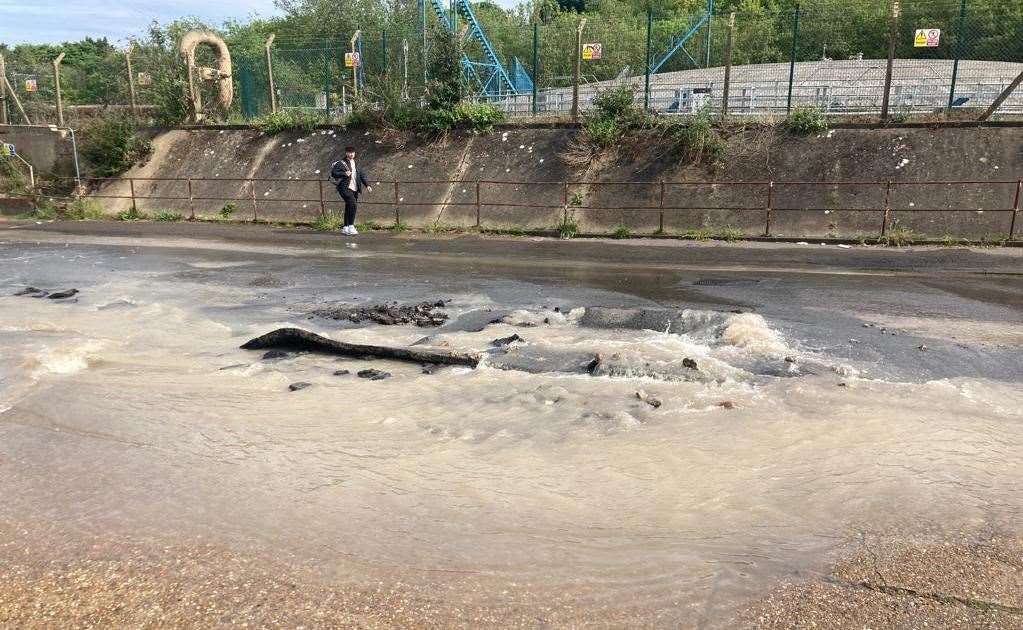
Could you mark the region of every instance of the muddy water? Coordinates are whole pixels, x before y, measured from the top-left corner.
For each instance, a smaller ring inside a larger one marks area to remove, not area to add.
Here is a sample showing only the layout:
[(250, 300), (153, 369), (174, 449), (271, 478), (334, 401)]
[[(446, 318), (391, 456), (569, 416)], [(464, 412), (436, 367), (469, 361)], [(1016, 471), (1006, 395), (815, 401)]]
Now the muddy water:
[[(870, 378), (873, 366), (820, 352), (761, 315), (691, 312), (689, 332), (596, 330), (579, 326), (579, 310), (558, 313), (499, 292), (449, 292), (451, 316), (481, 308), (514, 309), (506, 321), (476, 333), (438, 334), (430, 343), (447, 348), (486, 348), (491, 340), (518, 332), (532, 348), (616, 355), (643, 374), (646, 365), (675, 366), (685, 357), (698, 361), (700, 377), (688, 381), (525, 373), (492, 368), (446, 368), (425, 376), (419, 366), (306, 355), (268, 362), (238, 345), (277, 326), (295, 325), (351, 342), (414, 343), (424, 330), (395, 327), (347, 328), (303, 315), (311, 296), (295, 293), (296, 277), (265, 277), (265, 261), (241, 258), (198, 260), (171, 253), (150, 268), (94, 247), (67, 252), (10, 250), (2, 284), (6, 296), (30, 281), (51, 288), (70, 281), (83, 290), (73, 304), (22, 297), (0, 297), (0, 515), (6, 522), (55, 522), (83, 532), (110, 531), (152, 537), (200, 535), (294, 555), (326, 574), (358, 580), (377, 568), (420, 582), (451, 572), (570, 595), (580, 609), (625, 606), (646, 609), (664, 626), (725, 619), (734, 606), (761, 593), (777, 577), (822, 568), (829, 553), (865, 532), (1017, 527), (1023, 520), (1023, 389), (1019, 384), (964, 377), (896, 383)], [(386, 295), (386, 282), (355, 288), (323, 287), (319, 298)], [(394, 377), (378, 382), (333, 373), (370, 367), (388, 370)], [(485, 589), (465, 596), (469, 602), (513, 596)], [(658, 409), (636, 398), (638, 389), (662, 402)], [(307, 390), (288, 392), (296, 380), (313, 383)]]

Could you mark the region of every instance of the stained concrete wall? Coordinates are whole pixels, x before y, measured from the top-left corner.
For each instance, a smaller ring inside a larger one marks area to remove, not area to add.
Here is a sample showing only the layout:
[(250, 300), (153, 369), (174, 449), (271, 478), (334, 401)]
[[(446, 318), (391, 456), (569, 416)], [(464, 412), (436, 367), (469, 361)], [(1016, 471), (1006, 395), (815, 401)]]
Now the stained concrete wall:
[(74, 176), (74, 161), (73, 144), (68, 130), (54, 127), (40, 126), (0, 125), (0, 142), (11, 143), (15, 145), (19, 154), (32, 165), (37, 173), (43, 175)]
[[(779, 182), (771, 190), (771, 235), (794, 237), (873, 237), (879, 233), (887, 194), (894, 223), (930, 237), (1004, 238), (1008, 233), (1017, 180), (1023, 177), (1023, 128), (940, 128), (839, 129), (812, 137), (793, 137), (772, 130), (751, 129), (732, 133), (724, 156), (714, 164), (685, 165), (662, 144), (648, 140), (625, 144), (612, 155), (586, 169), (573, 169), (560, 157), (577, 131), (570, 129), (507, 129), (486, 135), (452, 134), (443, 142), (421, 143), (391, 134), (318, 130), (310, 134), (286, 133), (269, 138), (253, 130), (173, 130), (156, 136), (154, 158), (127, 174), (133, 177), (192, 178), (192, 204), (188, 204), (188, 182), (135, 181), (139, 208), (149, 212), (163, 209), (214, 217), (228, 200), (212, 198), (238, 197), (235, 217), (287, 221), (312, 221), (320, 211), (320, 183), (347, 143), (357, 146), (361, 154), (359, 163), (376, 186), (361, 202), (360, 220), (393, 223), (396, 211), (404, 222), (417, 227), (437, 222), (468, 227), (476, 223), (479, 180), (479, 215), (483, 227), (552, 227), (562, 219), (566, 199), (583, 232), (600, 232), (625, 224), (634, 233), (653, 233), (663, 224), (666, 234), (731, 228), (752, 236), (765, 233), (768, 181)], [(331, 211), (340, 207), (335, 190), (323, 181), (324, 206)], [(951, 186), (918, 184), (926, 180), (971, 180), (984, 183)], [(128, 194), (127, 183), (104, 187), (103, 194)], [(106, 200), (112, 209), (128, 207), (127, 200)], [(566, 188), (560, 181), (592, 181)], [(663, 195), (666, 211), (656, 210)], [(813, 182), (840, 182), (825, 187)]]

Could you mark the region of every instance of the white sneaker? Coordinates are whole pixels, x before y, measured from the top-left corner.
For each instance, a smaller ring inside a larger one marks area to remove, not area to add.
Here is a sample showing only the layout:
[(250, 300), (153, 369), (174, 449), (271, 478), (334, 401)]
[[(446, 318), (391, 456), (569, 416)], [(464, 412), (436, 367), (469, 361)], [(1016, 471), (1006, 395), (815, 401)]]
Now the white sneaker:
[(352, 231), (352, 226), (343, 226), (341, 230), (341, 233), (345, 235), (351, 235)]
[(349, 226), (349, 230), (348, 234), (353, 236), (359, 234), (355, 227), (353, 226)]

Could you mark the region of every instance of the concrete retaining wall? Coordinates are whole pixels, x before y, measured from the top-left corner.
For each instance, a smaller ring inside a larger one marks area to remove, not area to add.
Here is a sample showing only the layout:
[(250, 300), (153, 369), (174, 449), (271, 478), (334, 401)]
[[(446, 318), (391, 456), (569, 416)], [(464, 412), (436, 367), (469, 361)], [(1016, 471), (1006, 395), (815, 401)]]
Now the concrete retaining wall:
[[(360, 148), (360, 165), (378, 187), (362, 199), (359, 221), (393, 222), (397, 209), (402, 221), (416, 227), (434, 223), (474, 226), (477, 218), (476, 182), (480, 180), (478, 213), (484, 228), (550, 228), (561, 220), (567, 195), (570, 211), (584, 232), (603, 232), (624, 224), (634, 233), (654, 233), (663, 224), (666, 233), (734, 229), (753, 237), (765, 233), (768, 181), (806, 183), (775, 185), (771, 192), (771, 235), (794, 237), (871, 237), (879, 234), (886, 194), (892, 210), (890, 221), (927, 237), (1006, 238), (1010, 224), (1012, 207), (1016, 191), (1015, 182), (1023, 176), (1023, 128), (952, 129), (841, 129), (805, 139), (763, 130), (734, 133), (724, 157), (715, 165), (682, 165), (657, 143), (633, 143), (584, 173), (571, 169), (559, 156), (576, 131), (569, 129), (507, 129), (487, 135), (452, 134), (446, 141), (424, 144), (366, 132), (316, 130), (311, 134), (286, 133), (268, 138), (253, 130), (173, 130), (156, 136), (154, 158), (126, 175), (138, 178), (212, 178), (220, 181), (192, 181), (193, 201), (144, 199), (137, 202), (144, 213), (165, 209), (215, 217), (228, 200), (203, 198), (237, 197), (235, 217), (287, 221), (312, 221), (320, 211), (320, 182), (326, 173), (348, 143)], [(137, 196), (188, 197), (187, 183), (135, 180)], [(914, 184), (926, 180), (973, 180), (981, 183), (951, 186)], [(325, 207), (339, 209), (336, 192), (324, 181)], [(664, 217), (659, 209), (662, 182), (718, 182), (722, 184), (664, 185)], [(128, 194), (128, 184), (121, 182), (104, 187), (101, 194)], [(127, 200), (106, 200), (112, 210), (127, 208)], [(586, 180), (595, 184), (566, 187), (558, 182)], [(392, 183), (459, 180), (463, 183)], [(278, 179), (249, 183), (230, 179)], [(822, 187), (812, 182), (842, 182)], [(889, 192), (883, 182), (895, 182)]]

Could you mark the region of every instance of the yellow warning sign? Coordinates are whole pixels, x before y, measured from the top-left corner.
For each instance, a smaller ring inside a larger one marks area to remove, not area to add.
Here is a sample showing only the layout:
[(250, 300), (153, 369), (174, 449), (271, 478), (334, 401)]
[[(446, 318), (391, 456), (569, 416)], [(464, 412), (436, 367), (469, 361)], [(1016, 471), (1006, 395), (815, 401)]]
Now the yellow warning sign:
[(587, 43), (582, 45), (582, 60), (600, 60), (602, 56), (602, 43)]
[(24, 88), (26, 92), (38, 92), (38, 84), (36, 79), (26, 79), (24, 83)]
[(914, 47), (938, 47), (940, 43), (941, 29), (918, 29), (915, 31), (914, 42)]
[(361, 66), (361, 58), (360, 53), (356, 52), (355, 53), (349, 52), (345, 52), (345, 67), (352, 68)]

